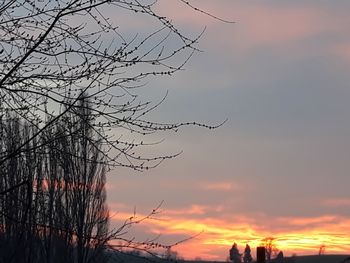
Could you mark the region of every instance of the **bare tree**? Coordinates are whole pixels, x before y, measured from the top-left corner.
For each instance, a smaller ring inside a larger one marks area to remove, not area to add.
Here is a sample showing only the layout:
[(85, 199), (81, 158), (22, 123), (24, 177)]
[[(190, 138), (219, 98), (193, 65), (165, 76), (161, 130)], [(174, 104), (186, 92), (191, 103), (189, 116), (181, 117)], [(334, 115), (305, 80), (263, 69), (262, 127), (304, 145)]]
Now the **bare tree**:
[[(105, 158), (101, 151), (101, 140), (96, 139), (91, 124), (92, 120), (87, 107), (81, 107), (79, 112), (67, 115), (60, 121), (37, 137), (40, 141), (34, 140), (30, 144), (26, 145), (30, 150), (14, 156), (6, 161), (0, 166), (1, 172), (0, 190), (6, 189), (0, 200), (1, 219), (0, 244), (0, 262), (45, 262), (49, 263), (66, 261), (70, 262), (85, 263), (94, 260), (104, 263), (105, 250), (110, 234), (108, 230), (108, 210), (106, 204), (105, 181), (106, 167)], [(3, 150), (10, 148), (17, 147), (35, 132), (35, 127), (30, 127), (26, 122), (14, 117), (1, 120), (2, 135), (0, 141)], [(18, 182), (29, 180), (29, 184), (18, 188)], [(83, 99), (81, 104), (88, 104)]]
[[(194, 125), (211, 129), (222, 125), (210, 126), (194, 122), (172, 123), (159, 123), (148, 119), (148, 115), (162, 103), (166, 96), (159, 102), (144, 100), (139, 92), (149, 79), (173, 74), (180, 70), (198, 49), (197, 44), (203, 32), (194, 37), (185, 35), (171, 21), (156, 11), (157, 1), (139, 0), (41, 0), (10, 0), (0, 2), (0, 114), (2, 138), (0, 154), (1, 240), (9, 246), (7, 262), (20, 262), (17, 243), (23, 245), (23, 262), (53, 262), (63, 256), (73, 261), (88, 262), (91, 250), (96, 254), (109, 240), (118, 239), (123, 241), (120, 246), (150, 251), (151, 247), (163, 247), (155, 242), (136, 242), (122, 239), (123, 229), (155, 215), (156, 209), (143, 219), (129, 218), (118, 228), (108, 232), (106, 228), (108, 214), (105, 205), (105, 194), (104, 189), (105, 171), (102, 165), (128, 167), (139, 171), (156, 167), (164, 160), (172, 158), (177, 154), (158, 156), (144, 156), (136, 150), (151, 145), (141, 137), (161, 131), (175, 131), (183, 125)], [(144, 17), (154, 26), (150, 32), (124, 32), (108, 14), (122, 12), (133, 18)], [(193, 10), (220, 19), (195, 7), (189, 1), (177, 0)], [(126, 132), (129, 139), (122, 139)]]
[(276, 238), (272, 237), (267, 237), (262, 240), (262, 246), (266, 247), (265, 248), (266, 254), (266, 260), (269, 261), (273, 258), (271, 257), (276, 257), (278, 252), (278, 250), (275, 242), (276, 240)]
[[(120, 250), (124, 248), (142, 251), (149, 255), (156, 256), (161, 250), (170, 251), (171, 247), (176, 244), (165, 245), (158, 243), (154, 240), (148, 240), (141, 242), (126, 238), (125, 234), (131, 226), (151, 218), (157, 214), (158, 208), (154, 209), (150, 214), (142, 218), (130, 217), (116, 229), (108, 229), (109, 212), (106, 204), (105, 177), (108, 164), (102, 152), (102, 138), (94, 130), (92, 124), (94, 120), (89, 111), (87, 96), (80, 100), (81, 106), (75, 113), (67, 114), (25, 146), (29, 149), (8, 159), (0, 165), (1, 178), (0, 183), (0, 221), (0, 262), (35, 262), (56, 263), (64, 261), (81, 263), (94, 262), (105, 262), (108, 256), (107, 249)], [(3, 151), (12, 148), (16, 148), (35, 133), (38, 129), (17, 117), (9, 117), (1, 119), (0, 131), (1, 133), (0, 142)], [(27, 181), (31, 182), (28, 184), (19, 184)]]
[[(31, 254), (34, 256), (32, 248), (35, 244), (35, 239), (33, 234), (33, 230), (36, 224), (36, 215), (33, 209), (34, 194), (32, 186), (37, 175), (40, 174), (41, 166), (41, 159), (37, 158), (37, 153), (35, 149), (36, 141), (35, 139), (30, 143), (25, 146), (32, 150), (23, 152), (9, 159), (0, 165), (0, 171), (1, 175), (0, 184), (1, 193), (0, 198), (0, 219), (1, 229), (0, 262), (25, 262), (22, 260)], [(36, 131), (32, 129), (18, 118), (8, 114), (1, 119), (0, 131), (1, 131), (0, 143), (2, 151), (6, 152), (18, 146)], [(17, 252), (22, 250), (22, 254)]]
[(321, 246), (320, 244), (318, 255), (324, 255), (326, 250), (326, 247), (323, 243)]
[(101, 255), (108, 239), (108, 210), (106, 204), (105, 181), (106, 169), (105, 158), (102, 153), (101, 140), (96, 139), (100, 136), (95, 134), (92, 128), (93, 120), (90, 113), (87, 99), (81, 101), (81, 106), (75, 113), (64, 117), (63, 121), (59, 122), (58, 129), (59, 134), (67, 134), (67, 136), (62, 136), (59, 142), (60, 158), (64, 173), (63, 179), (65, 195), (64, 200), (65, 205), (69, 211), (61, 221), (65, 222), (72, 221), (73, 225), (72, 229), (75, 233), (76, 243), (75, 245), (76, 249), (75, 257), (78, 263), (83, 263), (90, 262), (92, 258), (95, 258)]
[[(39, 125), (38, 133), (27, 139), (31, 140), (67, 113), (76, 111), (84, 92), (88, 91), (90, 102), (90, 114), (96, 118), (93, 128), (102, 135), (106, 145), (105, 151), (112, 150), (118, 153), (114, 156), (106, 156), (111, 164), (118, 166), (124, 166), (139, 170), (148, 169), (157, 165), (163, 160), (174, 156), (145, 157), (132, 152), (138, 147), (148, 145), (142, 140), (138, 139), (123, 141), (120, 136), (126, 132), (145, 135), (162, 130), (175, 130), (184, 125), (194, 125), (215, 128), (194, 122), (180, 123), (159, 123), (148, 120), (146, 116), (160, 104), (149, 101), (143, 101), (137, 90), (143, 87), (149, 78), (166, 75), (171, 75), (182, 69), (190, 57), (198, 50), (196, 46), (201, 34), (195, 37), (188, 37), (176, 28), (170, 20), (155, 11), (157, 1), (121, 0), (65, 0), (47, 1), (23, 0), (17, 1), (11, 0), (0, 3), (0, 84), (0, 112), (14, 112), (34, 125)], [(132, 19), (145, 16), (155, 29), (149, 32), (132, 32), (124, 34), (107, 13), (125, 12)], [(24, 144), (9, 152), (1, 153), (0, 163), (23, 150)], [(198, 12), (206, 13), (193, 6), (188, 1), (178, 0)], [(50, 115), (50, 122), (45, 122), (46, 117)]]

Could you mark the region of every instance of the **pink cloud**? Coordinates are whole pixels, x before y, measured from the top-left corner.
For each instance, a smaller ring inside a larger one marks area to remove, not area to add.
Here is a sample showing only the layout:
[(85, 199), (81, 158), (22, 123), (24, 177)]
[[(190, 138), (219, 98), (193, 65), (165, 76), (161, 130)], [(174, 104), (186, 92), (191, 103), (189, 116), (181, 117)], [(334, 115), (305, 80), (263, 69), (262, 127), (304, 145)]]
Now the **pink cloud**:
[[(289, 43), (310, 36), (312, 36), (330, 28), (335, 29), (333, 24), (326, 24), (325, 22), (329, 16), (337, 14), (330, 14), (329, 10), (325, 10), (301, 6), (292, 7), (284, 6), (268, 6), (263, 3), (261, 4), (241, 2), (225, 2), (218, 4), (211, 1), (204, 1), (199, 4), (200, 8), (216, 15), (221, 18), (232, 20), (237, 23), (228, 27), (224, 27), (222, 23), (205, 15), (198, 14), (177, 1), (172, 2), (160, 3), (158, 10), (181, 25), (185, 25), (195, 27), (206, 25), (210, 27), (213, 25), (218, 28), (225, 28), (226, 38), (231, 39), (230, 43), (235, 43), (243, 40), (246, 45), (279, 45)], [(227, 33), (233, 30), (235, 35)], [(220, 42), (220, 38), (211, 41)]]
[(234, 21), (232, 14), (227, 10), (233, 10), (234, 6), (231, 2), (217, 2), (213, 3), (213, 1), (203, 1), (195, 3), (192, 0), (191, 4), (194, 6), (192, 7), (200, 9), (197, 11), (185, 4), (180, 1), (159, 1), (157, 5), (155, 6), (157, 11), (161, 14), (165, 16), (176, 24), (181, 26), (185, 25), (197, 28), (201, 28), (214, 24), (223, 23), (204, 13), (206, 13), (218, 17), (222, 19), (230, 21)]
[(350, 199), (348, 198), (337, 198), (335, 199), (327, 199), (322, 202), (323, 205), (331, 207), (349, 207), (350, 205)]
[(239, 26), (241, 26), (244, 39), (247, 45), (281, 45), (288, 44), (312, 36), (316, 35), (324, 30), (324, 17), (327, 15), (321, 10), (306, 8), (272, 8), (248, 6), (238, 12), (238, 13), (242, 18), (242, 22), (239, 22)]
[(223, 18), (236, 21), (236, 24), (226, 25), (207, 16), (198, 14), (177, 1), (167, 2), (160, 2), (159, 11), (170, 18), (183, 28), (184, 27), (197, 31), (205, 25), (208, 25), (208, 33), (212, 32), (213, 37), (206, 38), (203, 44), (205, 45), (209, 44), (213, 47), (222, 47), (228, 53), (230, 49), (238, 47), (241, 50), (247, 50), (257, 47), (276, 47), (289, 49), (297, 42), (326, 33), (327, 34), (348, 34), (348, 29), (338, 25), (344, 25), (349, 23), (349, 18), (341, 15), (335, 11), (326, 9), (321, 6), (299, 4), (293, 5), (269, 5), (262, 3), (244, 1), (224, 1), (220, 3), (209, 1), (201, 1), (198, 5), (205, 10)]
[(204, 190), (213, 191), (231, 191), (240, 189), (239, 185), (231, 182), (204, 182), (199, 184), (199, 188)]

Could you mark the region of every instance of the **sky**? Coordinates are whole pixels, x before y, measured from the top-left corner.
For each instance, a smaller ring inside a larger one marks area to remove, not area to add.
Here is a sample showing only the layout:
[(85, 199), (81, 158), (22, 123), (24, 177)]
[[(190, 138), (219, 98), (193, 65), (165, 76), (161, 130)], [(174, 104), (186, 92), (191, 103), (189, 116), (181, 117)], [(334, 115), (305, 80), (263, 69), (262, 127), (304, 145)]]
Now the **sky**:
[[(350, 32), (349, 1), (308, 0), (304, 1), (240, 0), (196, 0), (193, 4), (221, 18), (235, 21), (235, 24), (224, 23), (200, 13), (196, 13), (177, 1), (158, 1), (157, 10), (174, 21), (179, 28), (191, 34), (198, 34), (206, 25), (206, 30), (198, 45), (203, 51), (194, 55), (182, 71), (173, 76), (149, 81), (147, 89), (148, 95), (158, 100), (168, 91), (168, 96), (165, 102), (150, 115), (156, 120), (176, 121), (198, 121), (213, 125), (227, 119), (226, 124), (215, 130), (192, 127), (184, 127), (177, 133), (161, 133), (156, 137), (165, 141), (148, 149), (155, 154), (164, 154), (182, 152), (177, 158), (167, 161), (157, 168), (142, 173), (120, 168), (110, 171), (107, 180), (108, 202), (112, 217), (111, 226), (116, 226), (135, 212), (140, 218), (162, 203), (157, 219), (145, 221), (129, 230), (128, 235), (139, 239), (154, 238), (165, 244), (172, 244), (189, 237), (193, 238), (172, 248), (182, 257), (187, 259), (226, 260), (229, 248), (235, 241), (242, 252), (247, 242), (254, 249), (266, 237), (274, 237), (277, 247), (287, 255), (317, 254), (320, 246), (325, 245), (327, 254), (350, 252), (350, 198), (348, 188), (350, 184), (350, 102)], [(144, 30), (148, 26), (128, 16), (124, 22), (126, 30)]]

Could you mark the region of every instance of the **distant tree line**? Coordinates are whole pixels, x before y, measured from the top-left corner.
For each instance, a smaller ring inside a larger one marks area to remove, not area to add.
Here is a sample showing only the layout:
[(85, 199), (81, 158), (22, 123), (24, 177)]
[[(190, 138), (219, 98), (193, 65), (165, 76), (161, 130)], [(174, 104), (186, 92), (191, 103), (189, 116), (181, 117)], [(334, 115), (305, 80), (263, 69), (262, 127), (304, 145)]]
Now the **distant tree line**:
[[(267, 237), (262, 240), (262, 242), (261, 246), (264, 250), (263, 257), (264, 262), (273, 262), (280, 263), (284, 262), (284, 256), (282, 251), (278, 250), (276, 245), (275, 242), (275, 238), (271, 237)], [(243, 259), (243, 263), (248, 263), (253, 261), (253, 258), (251, 254), (251, 249), (249, 245), (250, 244), (246, 244), (243, 254), (240, 253), (236, 242), (232, 246), (229, 251), (229, 261), (233, 262), (234, 263), (241, 263)], [(259, 255), (257, 261), (260, 262), (259, 259)]]

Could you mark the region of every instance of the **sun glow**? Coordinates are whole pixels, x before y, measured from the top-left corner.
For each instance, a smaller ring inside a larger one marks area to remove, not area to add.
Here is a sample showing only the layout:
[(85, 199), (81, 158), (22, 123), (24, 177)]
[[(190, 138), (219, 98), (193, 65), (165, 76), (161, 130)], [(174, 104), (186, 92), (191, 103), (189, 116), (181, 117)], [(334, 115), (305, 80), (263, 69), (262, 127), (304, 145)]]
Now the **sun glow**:
[[(162, 216), (159, 220), (147, 220), (142, 223), (147, 234), (152, 235), (161, 233), (163, 236), (174, 237), (174, 243), (178, 240), (180, 236), (193, 238), (183, 243), (181, 243), (174, 248), (181, 256), (187, 259), (193, 259), (197, 257), (209, 260), (225, 260), (228, 254), (228, 250), (235, 241), (242, 253), (245, 244), (249, 244), (255, 254), (255, 248), (261, 245), (264, 238), (269, 237), (274, 237), (273, 242), (278, 250), (282, 250), (285, 255), (289, 256), (294, 254), (303, 255), (317, 254), (321, 245), (326, 245), (326, 253), (336, 254), (347, 253), (350, 249), (350, 236), (346, 235), (350, 230), (350, 221), (345, 218), (338, 218), (335, 216), (328, 216), (309, 218), (279, 218), (270, 223), (270, 227), (260, 226), (258, 218), (255, 222), (246, 220), (244, 216), (230, 219), (196, 218), (191, 218), (190, 212), (182, 217), (174, 211), (170, 211), (171, 217)], [(119, 213), (114, 216), (114, 220), (118, 221), (130, 217), (130, 214), (124, 213)], [(281, 229), (283, 226), (284, 230), (274, 231), (273, 225)], [(202, 208), (199, 213), (202, 214), (204, 208)], [(137, 217), (142, 218), (143, 214)]]

